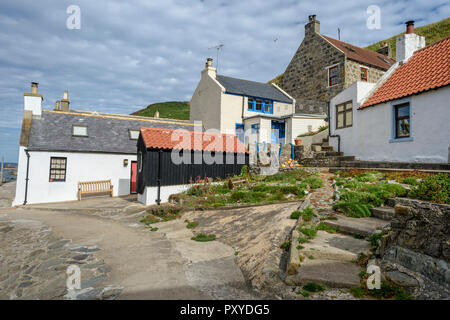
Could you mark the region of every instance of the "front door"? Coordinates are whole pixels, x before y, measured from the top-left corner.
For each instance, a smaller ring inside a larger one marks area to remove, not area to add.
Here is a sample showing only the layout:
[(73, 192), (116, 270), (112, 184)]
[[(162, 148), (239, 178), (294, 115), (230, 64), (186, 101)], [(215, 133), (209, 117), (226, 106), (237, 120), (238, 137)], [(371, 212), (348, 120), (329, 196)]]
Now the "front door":
[(272, 120), (271, 129), (271, 143), (276, 144), (283, 143), (284, 145), (285, 139), (285, 124), (284, 122), (276, 121)]
[(136, 188), (137, 170), (137, 161), (132, 161), (131, 164), (131, 178), (130, 193), (136, 193)]

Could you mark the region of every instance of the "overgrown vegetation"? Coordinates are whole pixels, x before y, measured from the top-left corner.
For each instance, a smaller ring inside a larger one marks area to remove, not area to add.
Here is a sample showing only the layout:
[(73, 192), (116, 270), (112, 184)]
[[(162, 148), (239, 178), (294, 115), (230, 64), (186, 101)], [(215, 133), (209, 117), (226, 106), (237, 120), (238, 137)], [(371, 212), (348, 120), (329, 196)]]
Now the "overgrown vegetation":
[(303, 289), (309, 292), (314, 292), (312, 293), (319, 292), (320, 292), (325, 290), (325, 287), (323, 285), (312, 282), (309, 282), (303, 286)]
[(328, 129), (328, 126), (320, 126), (317, 130), (313, 131), (298, 135), (298, 137), (312, 136), (321, 132)]
[(249, 173), (248, 167), (244, 166), (239, 176), (231, 177), (213, 184), (205, 179), (201, 179), (184, 193), (171, 196), (169, 199), (175, 202), (182, 203), (184, 208), (194, 208), (232, 206), (239, 204), (267, 204), (301, 199), (311, 190), (322, 187), (322, 180), (315, 174), (309, 173), (304, 170), (295, 170), (284, 172), (269, 176), (254, 176)]
[(369, 297), (373, 297), (377, 299), (385, 299), (406, 300), (410, 300), (413, 298), (405, 293), (403, 289), (392, 282), (387, 280), (381, 281), (380, 289), (368, 289), (366, 285), (366, 281), (368, 276), (366, 273), (363, 277), (362, 284), (360, 287), (354, 287), (350, 289), (350, 293), (356, 298), (360, 298), (368, 296)]
[(200, 233), (190, 239), (196, 241), (201, 242), (205, 242), (212, 241), (216, 240), (216, 235), (212, 234), (208, 234)]
[(191, 229), (192, 229), (198, 226), (199, 222), (186, 220), (184, 221), (187, 223), (186, 228)]
[(413, 187), (409, 195), (410, 196), (421, 200), (432, 201), (432, 202), (450, 204), (450, 179), (448, 175), (444, 174), (437, 174), (439, 175), (430, 176), (426, 178), (419, 184)]
[[(179, 217), (181, 213), (181, 208), (177, 207), (167, 206), (159, 206), (157, 207), (151, 208), (147, 210), (147, 215), (143, 217), (143, 218), (139, 221), (147, 226), (148, 226), (152, 224), (165, 221), (169, 221), (175, 219)], [(150, 230), (153, 231), (157, 231), (155, 230)]]
[(164, 102), (156, 103), (149, 105), (145, 108), (135, 112), (131, 115), (150, 117), (154, 117), (157, 110), (159, 113), (159, 118), (166, 118), (182, 120), (189, 120), (190, 113), (190, 109), (189, 102), (170, 101), (168, 102)]

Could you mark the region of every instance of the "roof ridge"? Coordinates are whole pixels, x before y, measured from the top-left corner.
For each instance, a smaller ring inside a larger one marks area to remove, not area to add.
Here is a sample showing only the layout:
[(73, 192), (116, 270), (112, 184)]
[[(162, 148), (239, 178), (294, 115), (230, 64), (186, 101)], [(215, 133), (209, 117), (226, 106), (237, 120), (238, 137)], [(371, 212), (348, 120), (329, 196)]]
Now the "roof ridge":
[(269, 86), (271, 85), (263, 82), (261, 82), (249, 80), (238, 78), (222, 75), (217, 75), (217, 76), (229, 78), (231, 79), (244, 81), (253, 83), (262, 84), (268, 86)]

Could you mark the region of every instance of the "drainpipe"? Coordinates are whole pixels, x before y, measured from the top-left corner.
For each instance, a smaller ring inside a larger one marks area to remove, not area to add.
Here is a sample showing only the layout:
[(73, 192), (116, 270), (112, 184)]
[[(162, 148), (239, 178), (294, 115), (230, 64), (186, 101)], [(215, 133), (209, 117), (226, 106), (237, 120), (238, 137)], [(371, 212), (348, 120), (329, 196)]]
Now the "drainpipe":
[(159, 149), (158, 154), (158, 159), (157, 184), (157, 197), (156, 201), (157, 205), (160, 205), (161, 201), (160, 195), (161, 181), (161, 155), (162, 151), (163, 150)]
[(330, 115), (330, 102), (327, 102), (328, 114), (329, 130), (329, 138), (337, 138), (338, 140), (338, 152), (340, 152), (340, 147), (341, 143), (340, 135), (331, 135), (331, 129), (330, 131), (331, 126)]
[(27, 149), (25, 149), (25, 151), (27, 158), (27, 166), (26, 175), (25, 194), (23, 206), (27, 204), (27, 194), (28, 190), (29, 172), (29, 167), (30, 155)]

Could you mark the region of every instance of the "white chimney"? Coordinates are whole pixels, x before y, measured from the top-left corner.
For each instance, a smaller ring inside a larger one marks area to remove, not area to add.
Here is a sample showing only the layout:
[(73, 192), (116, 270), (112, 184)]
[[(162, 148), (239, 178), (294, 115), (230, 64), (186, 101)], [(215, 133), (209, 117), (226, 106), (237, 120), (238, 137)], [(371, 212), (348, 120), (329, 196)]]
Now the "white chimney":
[(42, 95), (38, 93), (38, 83), (36, 82), (32, 82), (31, 85), (31, 93), (24, 93), (24, 110), (27, 111), (31, 111), (33, 116), (41, 116), (42, 112), (42, 105), (43, 97)]
[(205, 68), (202, 72), (202, 76), (205, 73), (211, 77), (214, 78), (216, 78), (216, 75), (217, 69), (212, 67), (213, 58), (208, 58), (205, 64)]
[(410, 21), (406, 22), (406, 32), (404, 35), (397, 37), (396, 42), (396, 61), (398, 62), (402, 61), (406, 62), (413, 54), (417, 50), (425, 47), (425, 37), (418, 35), (414, 33), (414, 21)]

